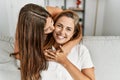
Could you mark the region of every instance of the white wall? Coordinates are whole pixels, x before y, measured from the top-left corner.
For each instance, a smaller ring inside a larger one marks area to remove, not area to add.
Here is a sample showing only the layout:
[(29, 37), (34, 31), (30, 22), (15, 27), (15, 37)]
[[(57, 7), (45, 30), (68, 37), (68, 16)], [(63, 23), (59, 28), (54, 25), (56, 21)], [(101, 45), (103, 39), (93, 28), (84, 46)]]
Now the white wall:
[(5, 0), (0, 0), (0, 34), (4, 34), (8, 35), (9, 34), (9, 30), (8, 17), (6, 7)]
[(103, 35), (119, 35), (120, 37), (120, 0), (106, 0), (105, 13), (104, 18), (103, 31)]
[[(1, 2), (0, 3), (1, 4), (5, 3), (4, 4), (4, 5), (0, 5), (4, 8), (5, 7), (3, 14), (5, 15), (6, 13), (6, 16), (1, 17), (4, 18), (4, 24), (5, 27), (0, 28), (1, 29), (0, 32), (3, 32), (12, 36), (14, 36), (16, 26), (18, 17), (18, 14), (21, 7), (25, 4), (29, 2), (35, 3), (39, 4), (44, 5), (44, 0), (8, 0), (10, 1), (6, 0), (4, 2), (4, 0)], [(85, 16), (86, 14), (85, 21), (85, 35), (93, 35), (95, 20), (96, 0), (86, 0), (86, 12)], [(65, 0), (60, 1), (54, 0), (52, 1), (54, 2), (50, 1), (49, 0), (49, 4), (53, 5), (53, 6), (57, 4), (58, 8), (59, 7), (64, 5), (60, 5), (64, 3), (63, 2)], [(67, 8), (70, 7), (76, 7), (75, 1), (74, 0), (70, 0), (72, 1), (67, 2)], [(99, 30), (97, 31), (96, 32), (100, 31), (99, 32), (99, 34), (101, 34), (101, 30), (97, 28)], [(3, 23), (1, 24), (2, 21), (0, 21), (0, 26), (3, 25)], [(7, 6), (4, 6), (5, 4)], [(82, 15), (80, 14), (79, 14), (80, 16)], [(100, 28), (102, 29), (103, 28), (99, 27)], [(62, 2), (63, 3), (59, 3), (61, 2)], [(101, 0), (103, 1), (105, 0)], [(101, 16), (100, 18), (102, 18)], [(100, 27), (101, 25), (102, 25), (101, 23)]]
[[(105, 9), (106, 11), (105, 6), (107, 2), (105, 1), (107, 0), (86, 0), (86, 11), (85, 26), (85, 35), (96, 36), (102, 36), (103, 34), (103, 26), (104, 28), (103, 24), (104, 20)], [(98, 5), (97, 3), (98, 1)]]
[(88, 35), (93, 35), (94, 29), (95, 18), (96, 6), (96, 0), (86, 0), (86, 5), (85, 12), (86, 10), (85, 15), (85, 33), (83, 34)]
[[(86, 5), (85, 22), (85, 33), (83, 34), (87, 35), (91, 35), (89, 36), (93, 35), (94, 31), (95, 28), (93, 27), (96, 27), (95, 34), (96, 35), (100, 35), (98, 36), (105, 35), (103, 36), (108, 35), (120, 35), (120, 29), (119, 27), (120, 23), (119, 21), (120, 17), (119, 13), (120, 15), (120, 4), (119, 6), (120, 0), (99, 0), (98, 8), (97, 13), (97, 17), (95, 16), (96, 14), (96, 1), (98, 0), (86, 0)], [(1, 14), (0, 19), (0, 34), (2, 33), (8, 35), (14, 36), (16, 26), (17, 22), (18, 16), (19, 11), (22, 6), (27, 3), (34, 3), (44, 6), (44, 1), (46, 0), (0, 0), (0, 16)], [(54, 6), (57, 4), (58, 7), (62, 6), (63, 2), (65, 0), (53, 0), (53, 2), (49, 0), (49, 3)], [(68, 0), (70, 1), (66, 0), (68, 1), (67, 4), (67, 8), (70, 7), (76, 7), (75, 1), (73, 0)], [(95, 19), (97, 20), (95, 25)], [(61, 1), (62, 3), (60, 3)]]
[[(97, 6), (99, 7), (97, 9), (96, 11), (98, 12), (96, 13), (97, 15), (95, 20), (96, 20), (96, 23), (94, 23), (95, 34), (94, 34), (95, 36), (101, 36), (103, 32), (103, 21), (104, 21), (105, 5), (106, 5), (106, 0), (98, 0), (98, 5)], [(94, 21), (95, 22), (95, 21)], [(96, 28), (95, 28), (96, 27)]]
[[(85, 15), (85, 26), (84, 35), (87, 36), (89, 35), (90, 36), (94, 35), (94, 29), (95, 31), (95, 35), (102, 35), (103, 27), (104, 12), (105, 2), (107, 0), (99, 0), (99, 1), (98, 5), (96, 5), (97, 1), (98, 0), (86, 0)], [(52, 6), (56, 6), (56, 3), (58, 7), (61, 7), (63, 3), (63, 0), (61, 1), (62, 3), (61, 3), (56, 0), (51, 1), (51, 2), (48, 0), (50, 5)], [(66, 6), (68, 7), (66, 8), (72, 7), (76, 7), (76, 2), (73, 0), (68, 0), (70, 1), (66, 0), (68, 1)], [(96, 11), (96, 7), (98, 6), (97, 14)], [(81, 15), (78, 11), (78, 13), (81, 18)], [(97, 20), (96, 22), (95, 24), (95, 20)], [(81, 4), (80, 8), (82, 6)], [(97, 15), (97, 16), (96, 18), (96, 13)], [(95, 28), (96, 26), (96, 30)]]
[[(85, 11), (86, 9), (85, 16), (85, 32), (84, 30), (85, 33), (83, 34), (88, 35), (93, 35), (94, 27), (95, 19), (96, 5), (96, 0), (86, 0), (86, 6)], [(52, 0), (50, 3), (50, 0), (47, 1), (49, 1), (49, 5), (51, 6), (55, 6), (61, 7), (64, 1), (65, 0), (61, 0), (62, 3), (59, 2), (61, 1), (56, 0)], [(66, 0), (67, 2), (66, 6), (68, 10), (69, 7), (76, 7), (76, 3), (75, 0)], [(78, 13), (81, 18), (81, 14), (79, 11)], [(82, 7), (82, 6), (83, 5), (79, 6)], [(58, 5), (56, 5), (56, 4), (57, 4)]]
[(44, 6), (44, 0), (0, 0), (0, 16), (2, 13), (2, 16), (0, 18), (0, 33), (6, 34), (12, 36), (14, 36), (17, 22), (19, 11), (22, 6), (28, 3), (33, 3)]

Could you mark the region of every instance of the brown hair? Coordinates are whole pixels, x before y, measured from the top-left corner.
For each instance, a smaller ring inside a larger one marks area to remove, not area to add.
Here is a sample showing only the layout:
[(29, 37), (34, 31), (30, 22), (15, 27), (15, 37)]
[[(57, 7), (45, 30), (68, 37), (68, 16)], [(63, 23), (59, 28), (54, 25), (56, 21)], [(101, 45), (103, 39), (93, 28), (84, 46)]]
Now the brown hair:
[(18, 21), (16, 32), (16, 39), (17, 41), (20, 58), (20, 63), (21, 67), (20, 65), (21, 75), (21, 80), (37, 80), (41, 79), (40, 71), (41, 72), (43, 70), (47, 69), (48, 66), (47, 61), (45, 58), (45, 55), (43, 53), (44, 34), (44, 27), (46, 23), (46, 18), (50, 16), (51, 18), (51, 15), (42, 7), (35, 4), (30, 4), (32, 3), (25, 5), (20, 11)]
[[(72, 36), (71, 40), (73, 40), (79, 37), (82, 36), (82, 27), (80, 26), (80, 24), (79, 24), (79, 16), (74, 11), (71, 11), (71, 10), (66, 10), (57, 15), (54, 19), (54, 23), (56, 23), (58, 21), (58, 19), (64, 16), (71, 18), (74, 20), (75, 30), (74, 30), (74, 35)], [(48, 49), (51, 48), (52, 45), (54, 44), (55, 41), (51, 32), (51, 34), (48, 34), (47, 38), (46, 38), (45, 44), (44, 44), (44, 49)], [(54, 24), (55, 25), (55, 24)]]

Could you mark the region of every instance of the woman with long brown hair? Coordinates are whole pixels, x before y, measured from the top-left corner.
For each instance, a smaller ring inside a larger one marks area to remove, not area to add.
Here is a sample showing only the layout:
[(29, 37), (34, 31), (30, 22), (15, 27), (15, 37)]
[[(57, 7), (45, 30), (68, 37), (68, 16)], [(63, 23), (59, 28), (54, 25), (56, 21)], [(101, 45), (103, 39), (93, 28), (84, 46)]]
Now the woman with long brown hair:
[[(39, 73), (43, 70), (47, 69), (48, 65), (43, 52), (44, 36), (44, 31), (47, 20), (49, 20), (51, 16), (44, 8), (34, 4), (28, 4), (24, 6), (20, 11), (17, 25), (16, 34), (16, 41), (17, 49), (15, 53), (18, 53), (19, 54), (20, 64), (21, 80), (38, 80), (40, 78), (41, 80), (41, 75)], [(52, 30), (53, 28), (51, 28), (51, 32)], [(53, 27), (53, 25), (51, 26)]]
[[(40, 73), (44, 70), (46, 70), (48, 66), (47, 61), (43, 52), (43, 47), (45, 36), (45, 34), (51, 33), (54, 29), (52, 17), (44, 8), (35, 4), (26, 4), (20, 11), (18, 21), (16, 32), (15, 45), (15, 53), (12, 55), (15, 55), (16, 58), (20, 60), (20, 66), (21, 76), (21, 80), (37, 80), (42, 78)], [(70, 42), (71, 46), (70, 47), (74, 46), (74, 44), (78, 43), (78, 42), (81, 38), (80, 36), (79, 38), (75, 40)], [(65, 46), (65, 48), (67, 44), (68, 45), (67, 43)], [(68, 52), (70, 49), (69, 47)]]

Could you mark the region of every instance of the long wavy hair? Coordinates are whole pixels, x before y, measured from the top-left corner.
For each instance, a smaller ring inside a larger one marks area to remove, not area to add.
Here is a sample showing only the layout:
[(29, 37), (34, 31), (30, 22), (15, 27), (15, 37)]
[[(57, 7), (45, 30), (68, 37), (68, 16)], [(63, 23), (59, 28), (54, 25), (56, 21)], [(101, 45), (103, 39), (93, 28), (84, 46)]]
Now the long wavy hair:
[[(73, 40), (81, 36), (82, 38), (82, 27), (79, 23), (79, 17), (74, 11), (68, 10), (66, 10), (57, 15), (54, 19), (54, 25), (55, 25), (59, 18), (63, 17), (64, 16), (69, 17), (67, 18), (72, 18), (74, 21), (75, 29), (74, 30), (74, 34), (70, 40)], [(44, 49), (48, 49), (52, 47), (53, 44), (54, 46), (55, 40), (52, 33), (50, 35), (49, 33), (47, 37), (44, 45)]]
[(42, 7), (35, 4), (29, 3), (31, 4), (26, 4), (20, 11), (17, 25), (16, 34), (16, 39), (17, 41), (20, 58), (20, 66), (21, 76), (21, 80), (37, 80), (41, 79), (41, 77), (40, 73), (42, 70), (46, 70), (48, 66), (47, 61), (45, 58), (45, 55), (43, 53), (44, 35), (44, 27), (46, 23), (46, 18), (51, 17), (51, 15)]

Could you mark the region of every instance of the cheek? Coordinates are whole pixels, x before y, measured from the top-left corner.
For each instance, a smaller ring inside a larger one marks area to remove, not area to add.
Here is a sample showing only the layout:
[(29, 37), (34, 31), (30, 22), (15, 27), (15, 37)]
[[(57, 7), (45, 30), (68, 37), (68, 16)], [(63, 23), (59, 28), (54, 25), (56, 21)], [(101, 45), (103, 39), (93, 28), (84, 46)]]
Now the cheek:
[(53, 37), (55, 38), (57, 31), (55, 29), (53, 32)]
[(72, 31), (71, 33), (69, 33), (68, 32), (67, 37), (68, 35), (70, 40), (73, 36), (74, 35)]
[(60, 32), (60, 29), (59, 28), (55, 28), (54, 31), (54, 33), (56, 33)]
[(59, 31), (55, 29), (53, 33), (54, 38), (55, 36)]
[(55, 28), (53, 32), (53, 37), (56, 38), (54, 37), (58, 34), (60, 34), (60, 29), (56, 28)]

